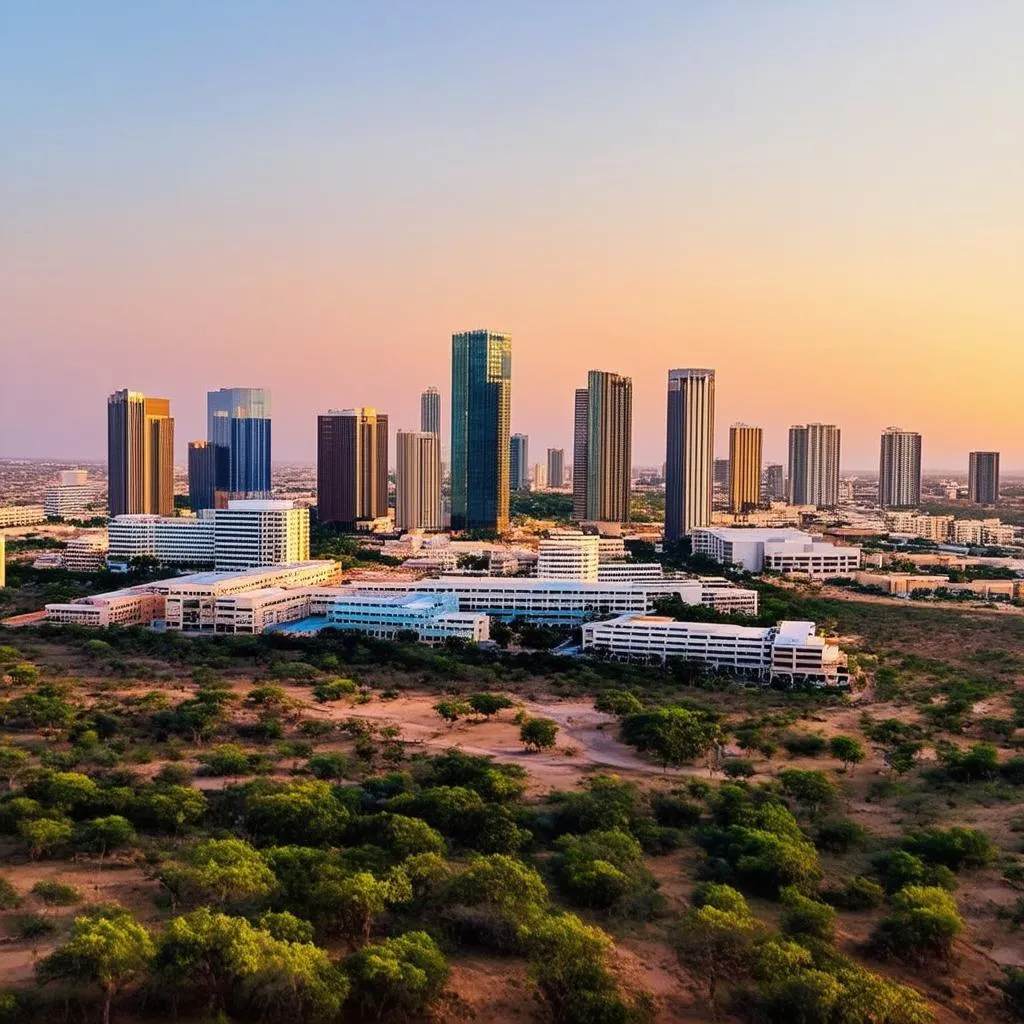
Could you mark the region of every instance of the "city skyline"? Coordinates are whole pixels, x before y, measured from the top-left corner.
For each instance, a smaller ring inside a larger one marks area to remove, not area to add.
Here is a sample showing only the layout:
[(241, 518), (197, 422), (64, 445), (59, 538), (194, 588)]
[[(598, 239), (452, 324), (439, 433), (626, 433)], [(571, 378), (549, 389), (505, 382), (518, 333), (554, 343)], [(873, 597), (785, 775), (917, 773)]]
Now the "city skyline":
[[(1017, 62), (1007, 41), (1021, 36), (1024, 9), (933, 3), (797, 6), (736, 16), (725, 5), (521, 5), (503, 12), (438, 1), (391, 18), (384, 10), (306, 10), (302, 16), (154, 4), (127, 14), (112, 4), (8, 7), (0, 40), (0, 93), (21, 98), (0, 113), (12, 158), (5, 163), (0, 341), (8, 383), (0, 384), (0, 456), (100, 458), (104, 426), (91, 397), (129, 386), (173, 397), (179, 426), (175, 461), (184, 464), (186, 440), (203, 436), (202, 390), (244, 377), (274, 386), (276, 459), (313, 462), (316, 411), (341, 402), (389, 409), (395, 428), (414, 429), (422, 384), (443, 379), (448, 337), (463, 323), (493, 323), (518, 339), (512, 426), (542, 447), (571, 447), (572, 422), (561, 399), (590, 365), (613, 365), (635, 382), (634, 462), (660, 465), (665, 427), (660, 391), (666, 366), (714, 365), (719, 383), (717, 451), (725, 451), (725, 424), (742, 419), (765, 428), (765, 459), (783, 461), (790, 422), (835, 421), (843, 431), (846, 469), (870, 469), (886, 422), (912, 422), (927, 440), (926, 469), (961, 467), (969, 450), (1001, 450), (1004, 474), (1024, 469), (1014, 385), (1024, 371), (1017, 247), (1024, 140), (1017, 128)], [(43, 391), (64, 415), (25, 430)], [(482, 255), (471, 241), (481, 229), (503, 241)], [(252, 58), (274, 39), (275, 66)], [(497, 170), (485, 154), (511, 155)], [(187, 180), (175, 155), (189, 153)], [(74, 358), (75, 374), (52, 372)]]

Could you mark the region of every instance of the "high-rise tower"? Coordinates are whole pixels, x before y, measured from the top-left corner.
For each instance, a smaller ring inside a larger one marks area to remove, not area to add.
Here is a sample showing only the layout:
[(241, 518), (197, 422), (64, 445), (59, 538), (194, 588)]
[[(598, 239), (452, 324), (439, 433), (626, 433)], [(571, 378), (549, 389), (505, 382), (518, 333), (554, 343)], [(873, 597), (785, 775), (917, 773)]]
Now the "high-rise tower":
[(791, 427), (789, 433), (789, 503), (795, 505), (813, 505), (822, 510), (838, 506), (839, 494), (840, 445), (841, 437), (839, 428), (833, 424), (810, 423)]
[(271, 399), (269, 390), (260, 388), (224, 388), (207, 393), (208, 430), (207, 440), (227, 452), (216, 458), (218, 469), (217, 491), (225, 491), (230, 499), (267, 499), (271, 492)]
[(398, 431), (397, 438), (395, 526), (401, 530), (439, 530), (441, 526), (441, 482), (440, 439), (434, 431), (409, 432)]
[(441, 432), (441, 398), (439, 389), (434, 386), (429, 386), (420, 395), (420, 431), (432, 433), (440, 438)]
[(587, 520), (628, 522), (630, 510), (632, 397), (632, 380), (615, 373), (591, 370), (588, 375), (588, 387), (576, 391), (574, 434), (574, 517)]
[(992, 506), (998, 502), (1000, 487), (1000, 453), (995, 451), (977, 451), (969, 453), (969, 500), (974, 503)]
[(547, 485), (551, 488), (555, 489), (563, 487), (565, 480), (564, 457), (564, 449), (560, 449), (549, 448), (547, 451)]
[(758, 506), (761, 500), (761, 471), (763, 434), (761, 428), (737, 423), (730, 427), (729, 441), (730, 481), (729, 487), (731, 512), (738, 513), (746, 512)]
[(358, 521), (385, 517), (388, 513), (388, 416), (371, 407), (328, 412), (318, 417), (318, 456), (317, 461), (318, 515), (321, 523), (337, 523), (351, 530)]
[(108, 487), (110, 516), (133, 513), (145, 513), (169, 516), (173, 510), (173, 469), (174, 421), (170, 413), (170, 400), (161, 398), (151, 398), (137, 392), (122, 390), (108, 396)]
[(524, 434), (519, 433), (511, 435), (510, 441), (510, 490), (527, 490), (529, 486), (529, 466), (528, 455), (529, 437)]
[(589, 391), (585, 388), (575, 389), (574, 398), (574, 419), (572, 479), (573, 491), (573, 520), (582, 521), (587, 520), (587, 479), (589, 408)]
[(673, 369), (668, 372), (665, 540), (675, 541), (692, 533), (693, 529), (711, 524), (713, 485), (715, 372), (710, 369)]
[(452, 341), (451, 491), (451, 525), (453, 530), (481, 529), (503, 532), (509, 525), (511, 377), (511, 336), (484, 330), (453, 334)]
[(920, 505), (921, 489), (921, 434), (897, 427), (889, 427), (882, 433), (880, 441), (879, 485), (879, 505), (883, 508), (912, 508)]

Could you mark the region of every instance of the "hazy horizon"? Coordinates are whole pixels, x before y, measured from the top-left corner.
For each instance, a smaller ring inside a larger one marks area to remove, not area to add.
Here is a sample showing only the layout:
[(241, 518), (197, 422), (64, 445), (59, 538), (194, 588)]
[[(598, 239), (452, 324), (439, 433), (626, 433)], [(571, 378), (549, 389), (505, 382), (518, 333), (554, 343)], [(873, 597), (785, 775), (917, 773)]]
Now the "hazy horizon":
[(0, 174), (0, 457), (105, 450), (105, 396), (123, 386), (172, 400), (179, 463), (188, 440), (205, 436), (205, 392), (223, 386), (267, 386), (273, 391), (275, 462), (310, 462), (315, 455), (315, 415), (329, 407), (377, 406), (396, 428), (418, 429), (419, 392), (432, 383), (442, 390), (445, 431), (450, 413), (450, 334), (482, 326), (513, 337), (512, 430), (530, 435), (532, 463), (549, 447), (572, 448), (572, 394), (594, 367), (634, 378), (634, 464), (659, 466), (664, 457), (666, 370), (711, 365), (717, 372), (717, 451), (723, 454), (731, 421), (763, 426), (765, 461), (784, 462), (790, 423), (828, 421), (841, 426), (845, 465), (873, 465), (880, 432), (891, 423), (922, 432), (925, 464), (964, 467), (969, 449), (1001, 450), (1004, 475), (1024, 465), (1018, 382), (1024, 377), (1023, 137), (1018, 42), (1024, 32), (1024, 6), (916, 0), (839, 5), (587, 0), (583, 2), (321, 4), (53, 3), (0, 8), (0, 126), (7, 144)]

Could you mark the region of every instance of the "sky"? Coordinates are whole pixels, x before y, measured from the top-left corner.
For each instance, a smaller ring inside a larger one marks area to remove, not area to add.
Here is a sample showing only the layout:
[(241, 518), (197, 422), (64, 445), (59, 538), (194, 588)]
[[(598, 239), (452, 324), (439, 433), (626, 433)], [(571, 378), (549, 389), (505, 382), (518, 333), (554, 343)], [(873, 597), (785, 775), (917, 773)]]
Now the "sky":
[(631, 375), (634, 386), (634, 464), (660, 465), (665, 453), (665, 375), (671, 366), (716, 368), (718, 451), (736, 419), (765, 427), (765, 460), (784, 460), (788, 425), (813, 419), (842, 426), (844, 469), (877, 467), (879, 431), (891, 423), (922, 432), (926, 468), (965, 468), (969, 449), (1001, 449), (1005, 468), (1024, 469), (1021, 390), (1024, 362), (1024, 5), (1010, 0), (772, 0), (367, 0), (360, 2), (13, 0), (0, 4), (0, 456), (99, 458), (105, 453), (105, 395), (124, 387), (171, 399), (179, 451), (205, 431), (205, 391), (227, 385), (273, 389), (275, 460), (314, 460), (316, 413), (330, 407), (377, 406), (398, 428), (418, 429), (418, 392), (439, 385), (448, 422), (451, 332), (484, 327), (513, 335), (512, 430), (529, 434), (532, 462), (549, 446), (571, 449), (573, 392), (591, 367)]

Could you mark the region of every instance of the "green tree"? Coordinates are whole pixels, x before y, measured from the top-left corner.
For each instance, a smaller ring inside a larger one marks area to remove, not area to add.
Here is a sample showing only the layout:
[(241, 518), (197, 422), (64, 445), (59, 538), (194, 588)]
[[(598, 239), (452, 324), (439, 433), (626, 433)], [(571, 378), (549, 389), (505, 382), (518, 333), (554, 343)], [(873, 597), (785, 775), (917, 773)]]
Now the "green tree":
[(893, 896), (891, 913), (881, 921), (872, 937), (872, 945), (881, 955), (907, 959), (915, 959), (930, 955), (948, 957), (954, 941), (964, 927), (955, 899), (943, 888), (911, 885), (902, 889)]
[(627, 715), (641, 713), (644, 708), (642, 701), (633, 693), (629, 691), (612, 689), (601, 692), (595, 699), (594, 703), (596, 710), (622, 717)]
[(120, 913), (112, 916), (78, 917), (75, 921), (70, 938), (36, 966), (37, 976), (42, 983), (59, 980), (96, 984), (102, 993), (102, 1024), (109, 1024), (112, 1003), (117, 994), (147, 969), (154, 955), (154, 945), (148, 932), (127, 913)]
[(649, 752), (665, 767), (687, 764), (705, 755), (711, 747), (721, 740), (721, 731), (717, 720), (707, 713), (675, 706), (625, 716), (622, 723), (622, 738), (642, 752)]
[(270, 894), (276, 886), (275, 876), (261, 855), (247, 843), (238, 839), (210, 840), (199, 843), (191, 853), (187, 862), (168, 866), (161, 875), (161, 881), (177, 899), (221, 905), (262, 898)]
[(311, 922), (298, 917), (288, 911), (282, 912), (265, 912), (258, 921), (258, 927), (279, 941), (307, 943), (312, 943), (314, 936), (314, 928)]
[(368, 943), (374, 920), (392, 904), (409, 901), (413, 893), (408, 878), (401, 870), (390, 873), (387, 878), (379, 879), (369, 872), (363, 871), (347, 876), (334, 873), (326, 874), (313, 886), (311, 894), (314, 906), (318, 908), (318, 917), (325, 929), (344, 938), (352, 950)]
[(72, 841), (73, 827), (69, 821), (40, 818), (32, 820), (23, 820), (18, 825), (18, 832), (27, 844), (29, 855), (32, 860), (37, 860)]
[(7, 789), (10, 789), (13, 782), (26, 767), (29, 759), (27, 752), (17, 747), (5, 746), (0, 746), (0, 779), (3, 779)]
[(255, 793), (245, 803), (245, 824), (250, 833), (258, 839), (272, 842), (287, 843), (300, 836), (310, 845), (337, 842), (349, 818), (348, 810), (339, 802), (328, 782), (309, 781), (287, 785), (271, 792)]
[(718, 985), (722, 980), (731, 979), (739, 980), (749, 971), (755, 943), (764, 931), (743, 902), (742, 907), (733, 903), (733, 909), (722, 909), (710, 904), (693, 907), (682, 916), (672, 932), (672, 942), (680, 961), (694, 978), (706, 985), (709, 1002), (715, 1007)]
[(467, 701), (453, 699), (440, 701), (434, 705), (434, 710), (443, 720), (447, 722), (450, 728), (454, 726), (459, 719), (467, 717), (473, 713), (473, 709)]
[(836, 914), (835, 910), (826, 904), (810, 898), (793, 886), (782, 888), (780, 894), (783, 910), (780, 928), (785, 935), (805, 936), (830, 942), (834, 939)]
[(848, 767), (861, 763), (865, 760), (866, 753), (863, 745), (857, 738), (841, 735), (837, 735), (830, 740), (829, 747), (831, 755)]
[(528, 751), (537, 751), (554, 747), (559, 729), (558, 724), (549, 718), (526, 718), (520, 728), (520, 739)]
[(824, 772), (817, 770), (786, 769), (778, 773), (778, 778), (785, 793), (807, 807), (814, 813), (818, 813), (835, 805), (840, 798), (840, 788)]
[(955, 872), (968, 868), (982, 867), (994, 860), (998, 853), (998, 848), (986, 834), (980, 830), (957, 826), (946, 829), (934, 827), (913, 831), (902, 840), (902, 848), (930, 863), (942, 865)]
[(136, 838), (135, 829), (127, 819), (117, 814), (93, 819), (87, 823), (83, 831), (83, 837), (87, 845), (100, 854), (101, 862), (108, 852), (130, 845)]
[(432, 938), (424, 932), (410, 932), (403, 935), (364, 947), (346, 959), (343, 966), (351, 982), (351, 999), (361, 1013), (379, 1020), (400, 1021), (423, 1013), (440, 994), (448, 977), (448, 964)]
[(466, 701), (474, 712), (488, 718), (498, 713), (502, 710), (514, 707), (513, 700), (503, 695), (486, 692), (469, 694)]

